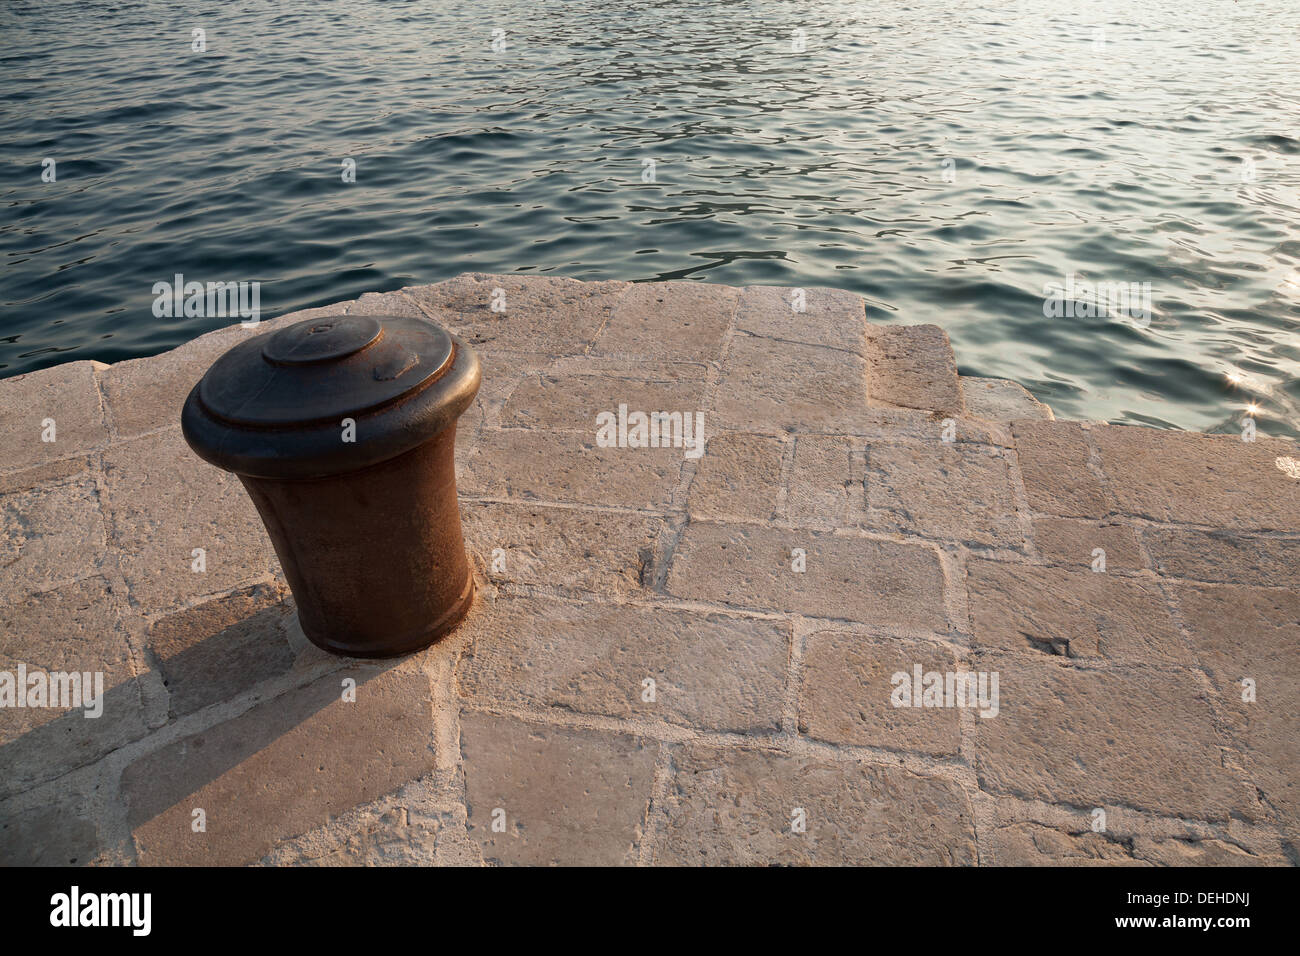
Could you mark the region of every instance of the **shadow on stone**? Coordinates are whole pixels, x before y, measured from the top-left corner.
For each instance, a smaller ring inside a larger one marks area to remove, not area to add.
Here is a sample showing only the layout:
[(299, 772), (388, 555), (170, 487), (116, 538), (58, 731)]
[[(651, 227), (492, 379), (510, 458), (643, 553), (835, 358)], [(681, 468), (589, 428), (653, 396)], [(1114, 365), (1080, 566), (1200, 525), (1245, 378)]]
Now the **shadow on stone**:
[(277, 585), (261, 584), (163, 618), (150, 626), (147, 641), (169, 693), (169, 717), (183, 716), (218, 702), (234, 698), (263, 681), (288, 671), (295, 657), (286, 634), (294, 619), (293, 605), (287, 591)]
[(230, 720), (171, 743), (139, 759), (124, 770), (120, 786), (127, 806), (127, 818), (142, 864), (238, 865), (259, 860), (279, 841), (322, 825), (343, 811), (379, 797), (433, 769), (431, 696), (428, 677), (408, 662), (358, 664), (262, 702)]

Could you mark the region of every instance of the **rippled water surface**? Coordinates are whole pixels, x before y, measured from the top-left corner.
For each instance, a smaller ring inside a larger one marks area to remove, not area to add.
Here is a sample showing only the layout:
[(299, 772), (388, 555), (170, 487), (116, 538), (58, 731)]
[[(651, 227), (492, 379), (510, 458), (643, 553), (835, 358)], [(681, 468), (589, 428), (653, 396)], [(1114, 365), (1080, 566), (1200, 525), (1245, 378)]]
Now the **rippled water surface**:
[[(1300, 429), (1300, 33), (1292, 0), (914, 2), (297, 2), (283, 2), (16, 2), (0, 5), (0, 255), (0, 376), (85, 357), (108, 362), (158, 352), (231, 320), (154, 318), (152, 285), (178, 274), (202, 281), (259, 280), (264, 317), (472, 270), (630, 279), (682, 278), (728, 284), (835, 285), (864, 295), (872, 321), (941, 324), (950, 332), (964, 373), (1016, 378), (1062, 416), (1230, 431), (1249, 403), (1258, 403), (1260, 432), (1296, 435)], [(1045, 316), (1044, 288), (1073, 274), (1076, 283), (1150, 283), (1152, 318)], [(356, 160), (356, 184), (341, 182), (343, 159)], [(192, 52), (192, 29), (205, 29), (207, 52)], [(57, 181), (41, 182), (43, 159), (56, 160)], [(649, 159), (657, 181), (641, 181)]]

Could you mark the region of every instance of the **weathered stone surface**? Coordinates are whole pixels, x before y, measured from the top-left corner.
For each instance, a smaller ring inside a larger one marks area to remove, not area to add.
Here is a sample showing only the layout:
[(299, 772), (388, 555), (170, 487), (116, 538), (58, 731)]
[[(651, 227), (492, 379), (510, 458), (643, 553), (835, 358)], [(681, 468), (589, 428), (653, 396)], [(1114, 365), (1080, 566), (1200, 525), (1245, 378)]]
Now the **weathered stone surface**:
[[(1039, 516), (1033, 519), (1033, 536), (1038, 553), (1048, 563), (1058, 565), (1091, 568), (1096, 564), (1100, 568), (1100, 562), (1104, 556), (1105, 571), (1139, 571), (1145, 567), (1135, 531), (1132, 527), (1118, 522)], [(1093, 554), (1099, 547), (1105, 555)]]
[[(202, 462), (188, 449), (178, 426), (112, 446), (104, 455), (105, 492), (102, 505), (107, 516), (108, 546), (117, 553), (132, 602), (144, 616), (166, 610), (205, 595), (228, 591), (265, 577), (274, 565), (274, 551), (252, 503), (236, 477)], [(205, 550), (203, 573), (192, 570), (198, 547)]]
[(1036, 398), (1022, 386), (1010, 380), (965, 376), (960, 376), (959, 380), (966, 411), (973, 417), (995, 422), (1009, 422), (1025, 419), (1038, 419), (1053, 420), (1054, 416), (1050, 408)]
[(1143, 529), (1142, 536), (1158, 572), (1166, 576), (1211, 582), (1235, 583), (1263, 586), (1300, 588), (1300, 539), (1242, 535), (1226, 531), (1202, 531), (1190, 529), (1149, 527)]
[[(749, 286), (742, 289), (737, 311), (737, 329), (741, 332), (776, 340), (847, 350), (857, 355), (865, 355), (867, 326), (863, 300), (857, 294), (835, 289), (813, 288), (802, 289), (762, 286)], [(772, 348), (779, 350), (781, 346), (773, 344)]]
[(1154, 581), (1103, 573), (978, 560), (969, 563), (967, 583), (975, 647), (1080, 658), (1100, 658), (1132, 663), (1181, 664), (1189, 663), (1164, 597)]
[(228, 700), (291, 668), (294, 657), (285, 633), (294, 618), (287, 591), (276, 584), (259, 584), (165, 617), (153, 623), (146, 638), (170, 695), (170, 715), (181, 716), (222, 700)]
[(636, 514), (600, 512), (528, 504), (463, 501), (460, 508), (466, 545), (481, 555), (489, 577), (496, 582), (547, 586), (597, 593), (608, 597), (625, 595), (645, 589), (653, 581), (658, 537), (666, 524), (662, 519)]
[(92, 470), (91, 458), (75, 457), (47, 462), (19, 471), (0, 474), (0, 495), (11, 495), (37, 488), (43, 485), (54, 484)]
[[(423, 307), (424, 311), (463, 336), (474, 347), (500, 345), (563, 354), (584, 354), (607, 322), (619, 298), (630, 288), (627, 282), (584, 282), (558, 277), (465, 273), (449, 280), (431, 285), (405, 288), (402, 292)], [(505, 297), (497, 296), (505, 311), (493, 311), (494, 290), (501, 289)]]
[(862, 422), (866, 411), (866, 368), (862, 358), (839, 350), (794, 343), (777, 343), (770, 339), (741, 334), (732, 340), (715, 397), (710, 431), (729, 430), (776, 434), (783, 431), (852, 432), (854, 424)]
[(366, 293), (354, 302), (345, 304), (345, 314), (389, 316), (413, 318), (429, 318), (404, 291), (381, 293)]
[(97, 824), (89, 809), (74, 799), (65, 799), (14, 813), (0, 806), (0, 864), (7, 867), (28, 866), (85, 866), (94, 861), (102, 850), (102, 841)]
[(331, 851), (307, 856), (293, 845), (302, 841), (287, 841), (273, 850), (268, 861), (271, 865), (298, 865), (316, 867), (373, 866), (465, 866), (483, 865), (475, 847), (470, 844), (463, 822), (411, 814), (403, 807), (384, 813), (374, 824), (347, 838)]
[[(672, 563), (666, 589), (672, 594), (690, 599), (886, 625), (904, 625), (927, 631), (944, 631), (944, 580), (936, 552), (929, 547), (818, 532), (699, 522), (685, 528)], [(794, 572), (792, 550), (806, 551), (806, 571)]]
[(1200, 434), (1122, 426), (1093, 426), (1092, 432), (1119, 511), (1160, 521), (1211, 525), (1222, 528), (1295, 532), (1300, 526), (1300, 483), (1275, 463), (1279, 457), (1300, 457), (1300, 448), (1292, 441), (1264, 438), (1245, 443), (1237, 436)]
[[(501, 425), (502, 412), (507, 401), (522, 382), (544, 371), (558, 360), (549, 353), (533, 351), (519, 351), (501, 348), (478, 349), (482, 378), (479, 391), (476, 397), (476, 405), (481, 407), (483, 421), (488, 425), (494, 427)], [(458, 421), (458, 428), (463, 431), (467, 426), (466, 419), (472, 415), (472, 408)], [(583, 428), (590, 426), (594, 433), (594, 423), (584, 423)]]
[(981, 865), (1004, 866), (1130, 866), (1150, 865), (1134, 858), (1132, 850), (1124, 843), (1113, 840), (1104, 834), (1091, 832), (1071, 833), (1034, 823), (1024, 822), (1006, 825), (980, 835)]
[[(0, 418), (0, 471), (16, 471), (101, 448), (110, 438), (95, 377), (97, 371), (106, 368), (102, 363), (79, 360), (4, 380), (0, 407), (5, 412)], [(47, 420), (53, 419), (53, 441), (47, 441)]]
[[(1295, 650), (1300, 631), (1300, 590), (1204, 584), (1181, 586), (1176, 591), (1179, 608), (1193, 652), (1210, 677), (1235, 737), (1248, 753), (1247, 768), (1266, 800), (1293, 831), (1300, 830), (1300, 781), (1296, 771), (1300, 764), (1300, 717), (1295, 708), (1295, 689), (1300, 683), (1300, 661)], [(1255, 700), (1246, 700), (1244, 679), (1253, 680)]]
[(866, 447), (856, 439), (835, 436), (801, 435), (796, 438), (786, 497), (785, 517), (793, 523), (811, 526), (850, 527), (862, 524), (866, 517), (865, 491), (866, 469)]
[[(733, 289), (701, 283), (585, 284), (554, 278), (472, 275), (213, 332), (160, 357), (108, 366), (82, 362), (1, 382), (0, 501), (0, 669), (104, 670), (105, 715), (0, 707), (0, 858), (14, 862), (356, 864), (723, 862), (975, 862), (967, 787), (979, 783), (981, 863), (1293, 863), (1300, 841), (1294, 639), (1300, 632), (1300, 451), (1292, 441), (1221, 438), (1060, 422), (1013, 383), (959, 378), (943, 333), (934, 328), (869, 329), (855, 295), (809, 289), (805, 313), (790, 310), (791, 289)], [(484, 383), (456, 432), (466, 542), (490, 584), (460, 634), (395, 668), (358, 667), (295, 690), (293, 684), (337, 666), (303, 638), (263, 527), (237, 480), (197, 461), (175, 427), (184, 395), (214, 359), (243, 338), (339, 311), (431, 317), (467, 338), (481, 355)], [(623, 403), (632, 411), (704, 411), (708, 453), (597, 447), (594, 415)], [(925, 670), (1000, 671), (997, 718), (951, 708), (892, 708), (893, 673), (919, 663)], [(1088, 812), (1101, 804), (1112, 814), (1109, 834), (1088, 833)], [(346, 673), (360, 676), (360, 702), (339, 700)], [(57, 419), (57, 443), (39, 441), (43, 418)], [(193, 807), (207, 810), (207, 834), (191, 830)], [(1095, 547), (1106, 550), (1107, 574), (1090, 571)], [(1256, 681), (1257, 700), (1242, 701), (1243, 677)], [(190, 570), (198, 547), (206, 549), (206, 574)], [(801, 806), (809, 832), (789, 832)]]
[(594, 433), (535, 432), (521, 429), (485, 429), (459, 480), (459, 492), (487, 497), (562, 502), (587, 503), (662, 511), (671, 507), (685, 457), (682, 449), (598, 447)]
[(677, 413), (686, 426), (678, 425), (672, 436), (677, 446), (695, 437), (695, 414), (703, 409), (706, 366), (680, 363), (653, 369), (638, 363), (623, 370), (594, 373), (578, 372), (548, 372), (526, 378), (514, 389), (502, 412), (501, 424), (508, 427), (518, 426), (582, 432), (595, 436), (598, 428), (597, 416), (608, 412), (617, 419), (621, 404), (631, 413), (639, 411), (648, 416), (656, 412)]
[(1240, 690), (1238, 683), (1243, 676), (1257, 676), (1259, 699), (1280, 707), (1300, 678), (1300, 660), (1296, 654), (1296, 640), (1300, 635), (1300, 593), (1293, 589), (1251, 587), (1229, 584), (1187, 584), (1176, 587), (1175, 596), (1193, 651), (1218, 688), (1233, 694)]
[(1079, 424), (1068, 422), (1035, 422), (1021, 421), (1013, 425), (1018, 459), (1028, 501), (1035, 511), (1067, 517), (1105, 517), (1111, 510), (1102, 483), (1090, 468), (1091, 451), (1085, 433)]
[(871, 404), (931, 410), (956, 415), (965, 413), (965, 404), (959, 383), (955, 359), (947, 333), (937, 325), (882, 326), (871, 325), (866, 336)]
[(474, 402), (457, 421), (456, 446), (456, 471), (459, 478), (471, 453), (477, 445), (485, 427), (494, 428), (500, 426), (502, 410), (508, 398), (526, 377), (544, 370), (555, 361), (555, 357), (546, 353), (491, 348), (478, 350), (482, 377), (480, 387)]
[(213, 363), (230, 348), (246, 338), (264, 331), (259, 327), (242, 332), (232, 331), (208, 335), (160, 355), (116, 363), (102, 371), (101, 382), (115, 439), (129, 438), (168, 426), (179, 424), (184, 403), (189, 393)]
[(1122, 671), (1081, 669), (1044, 656), (980, 654), (972, 661), (972, 669), (999, 673), (1000, 712), (997, 718), (976, 720), (969, 740), (981, 786), (985, 791), (1082, 807), (1124, 806), (1168, 815), (1225, 821), (1231, 814), (1258, 815), (1258, 807), (1247, 786), (1225, 763), (1206, 692), (1199, 680), (1190, 672), (1150, 668)]
[[(482, 845), (484, 861), (509, 864), (606, 866), (635, 863), (635, 849), (642, 836), (659, 744), (632, 736), (527, 723), (475, 712), (461, 713), (461, 742), (470, 836)], [(504, 832), (493, 831), (494, 813), (499, 810), (505, 826)]]
[(691, 517), (770, 520), (775, 510), (780, 489), (784, 444), (776, 437), (739, 433), (724, 433), (711, 436), (706, 441), (705, 453), (700, 460), (689, 490), (688, 506)]
[(960, 746), (959, 711), (955, 708), (895, 707), (891, 699), (895, 686), (893, 675), (903, 672), (910, 687), (915, 666), (919, 664), (924, 671), (953, 672), (961, 669), (952, 650), (937, 643), (892, 638), (886, 639), (843, 631), (827, 630), (808, 636), (804, 653), (799, 715), (800, 733), (835, 744), (878, 747), (940, 755), (956, 755)]
[(1194, 841), (1175, 840), (1158, 840), (1140, 835), (1133, 838), (1133, 852), (1137, 858), (1148, 861), (1155, 865), (1188, 867), (1221, 866), (1273, 866), (1286, 865), (1286, 859), (1281, 856), (1258, 855), (1227, 842), (1210, 839)]
[(720, 357), (723, 340), (736, 309), (740, 290), (725, 286), (685, 281), (631, 284), (617, 302), (607, 323), (590, 354), (652, 358), (656, 361), (679, 361), (694, 362), (715, 360)]
[[(278, 841), (318, 826), (346, 809), (375, 798), (433, 769), (432, 718), (428, 677), (413, 666), (388, 670), (358, 669), (339, 672), (265, 702), (228, 721), (168, 745), (133, 762), (122, 774), (122, 788), (141, 863), (152, 865), (239, 865), (260, 859)], [(342, 701), (342, 680), (356, 679), (356, 702)], [(205, 810), (206, 832), (192, 831), (192, 810)]]
[(1008, 426), (965, 416), (954, 416), (944, 412), (907, 408), (870, 406), (842, 432), (870, 440), (890, 442), (915, 440), (937, 442), (943, 441), (970, 442), (1008, 448), (1014, 444)]
[(16, 600), (29, 594), (54, 588), (88, 574), (101, 562), (105, 548), (104, 528), (94, 476), (84, 472), (71, 478), (0, 498), (0, 601)]
[(1025, 548), (1024, 525), (1015, 505), (1005, 452), (993, 446), (936, 442), (894, 444), (872, 443), (867, 452), (867, 525), (882, 530), (966, 543), (975, 547)]
[(725, 731), (769, 733), (778, 732), (791, 628), (781, 622), (636, 606), (569, 605), (545, 598), (499, 600), (493, 609), (473, 622), (474, 647), (461, 671), (461, 690), (470, 699), (625, 718), (642, 717)]
[(19, 792), (94, 760), (146, 732), (142, 704), (123, 621), (124, 601), (103, 578), (93, 577), (0, 606), (0, 670), (16, 676), (20, 662), (29, 672), (92, 674), (102, 672), (102, 716), (88, 718), (86, 707), (0, 707), (0, 797)]
[[(675, 770), (665, 804), (665, 820), (653, 862), (678, 865), (850, 864), (855, 865), (972, 865), (976, 862), (975, 839), (969, 803), (964, 793), (951, 782), (919, 776), (897, 767), (883, 767), (768, 751), (691, 745), (673, 753)], [(805, 832), (792, 832), (796, 809), (804, 810)]]

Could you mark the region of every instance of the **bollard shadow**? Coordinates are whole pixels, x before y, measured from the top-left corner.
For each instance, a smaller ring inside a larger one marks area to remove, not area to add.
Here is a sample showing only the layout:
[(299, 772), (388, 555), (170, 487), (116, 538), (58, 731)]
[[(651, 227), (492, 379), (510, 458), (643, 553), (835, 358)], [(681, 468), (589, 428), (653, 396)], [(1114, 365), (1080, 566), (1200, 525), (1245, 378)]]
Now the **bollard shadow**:
[[(81, 708), (68, 710), (0, 746), (0, 801), (10, 798), (99, 761), (113, 751), (212, 706), (255, 692), (258, 687), (290, 673), (298, 660), (287, 632), (297, 624), (291, 599), (236, 617), (228, 605), (248, 598), (239, 594), (165, 617), (148, 631), (153, 662), (168, 692), (167, 725), (151, 731), (138, 679), (125, 680), (103, 691), (103, 716), (88, 719)], [(278, 693), (138, 757), (121, 772), (121, 791), (132, 831), (177, 805), (340, 701), (340, 679), (350, 676), (359, 688), (403, 660), (367, 661), (338, 658), (338, 666), (308, 683)], [(101, 823), (76, 799), (77, 806), (59, 811), (62, 824), (77, 833), (76, 845), (69, 848), (26, 810), (0, 821), (0, 865), (90, 862), (106, 849)], [(318, 654), (321, 662), (331, 659), (313, 649), (303, 655)]]
[[(122, 775), (122, 793), (127, 806), (127, 824), (133, 831), (179, 805), (293, 732), (309, 724), (341, 700), (340, 688), (343, 677), (355, 679), (358, 689), (401, 661), (365, 662), (353, 661), (308, 683), (263, 700), (242, 713), (174, 741), (141, 757), (125, 769)], [(284, 785), (284, 781), (265, 780), (253, 782), (257, 787), (270, 788)]]

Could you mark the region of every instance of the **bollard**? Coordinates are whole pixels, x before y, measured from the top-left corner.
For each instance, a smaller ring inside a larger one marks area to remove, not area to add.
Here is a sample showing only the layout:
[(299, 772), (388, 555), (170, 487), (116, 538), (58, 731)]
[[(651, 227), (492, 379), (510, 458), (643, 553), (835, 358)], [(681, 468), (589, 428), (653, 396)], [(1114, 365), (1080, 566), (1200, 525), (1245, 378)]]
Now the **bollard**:
[(455, 484), (454, 448), (457, 419), (473, 400), (480, 383), (480, 365), (472, 349), (445, 330), (425, 320), (382, 316), (335, 316), (307, 320), (239, 343), (218, 359), (190, 392), (181, 414), (185, 440), (201, 458), (239, 477), (264, 522), (294, 596), (303, 631), (313, 643), (330, 652), (359, 657), (390, 657), (424, 648), (458, 624), (473, 603), (474, 581), (463, 543)]

